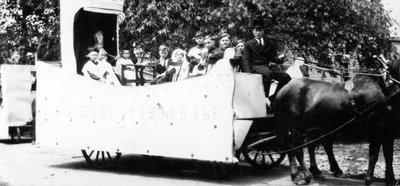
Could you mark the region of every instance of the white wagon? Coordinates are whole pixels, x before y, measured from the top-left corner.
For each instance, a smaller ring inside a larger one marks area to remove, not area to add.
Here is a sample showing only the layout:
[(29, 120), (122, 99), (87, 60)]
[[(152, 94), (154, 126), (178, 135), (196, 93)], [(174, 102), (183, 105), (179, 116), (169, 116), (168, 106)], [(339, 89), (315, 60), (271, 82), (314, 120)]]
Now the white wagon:
[[(106, 19), (115, 23), (107, 23), (115, 26), (114, 30), (104, 35), (110, 47), (105, 50), (118, 52), (118, 46), (112, 42), (118, 43), (118, 19), (123, 17), (122, 12), (123, 0), (83, 0), (73, 1), (61, 0), (61, 38), (62, 60), (59, 66), (50, 65), (43, 62), (37, 62), (37, 102), (36, 126), (37, 146), (58, 146), (62, 148), (82, 149), (83, 154), (89, 163), (98, 167), (105, 167), (113, 164), (122, 154), (136, 154), (198, 160), (198, 162), (206, 162), (210, 165), (221, 165), (222, 171), (215, 170), (210, 172), (206, 168), (204, 174), (214, 177), (224, 175), (226, 166), (232, 165), (238, 162), (236, 154), (241, 147), (253, 123), (253, 118), (266, 118), (265, 99), (261, 76), (252, 74), (234, 73), (229, 63), (219, 63), (213, 72), (205, 76), (174, 82), (151, 86), (131, 87), (110, 85), (85, 78), (77, 73), (82, 63), (80, 54), (87, 45), (82, 40), (82, 34), (88, 37), (98, 29), (105, 29), (101, 25), (97, 28), (82, 24), (87, 20)], [(279, 164), (285, 155), (279, 155), (266, 162), (265, 157), (252, 156), (248, 149), (245, 154), (253, 165), (267, 166)], [(270, 151), (265, 146), (261, 151)]]

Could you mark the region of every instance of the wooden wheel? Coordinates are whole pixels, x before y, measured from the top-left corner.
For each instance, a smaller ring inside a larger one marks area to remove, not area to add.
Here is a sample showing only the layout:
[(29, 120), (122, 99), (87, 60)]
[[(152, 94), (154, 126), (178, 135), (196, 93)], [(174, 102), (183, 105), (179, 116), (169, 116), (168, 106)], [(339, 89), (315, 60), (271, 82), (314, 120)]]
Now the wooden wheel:
[(208, 161), (206, 162), (198, 162), (198, 170), (200, 174), (208, 178), (215, 179), (219, 179), (224, 178), (230, 174), (233, 170), (234, 169), (236, 164), (232, 163), (227, 163), (212, 161), (214, 162)]
[(110, 152), (106, 151), (99, 151), (91, 150), (89, 154), (88, 154), (86, 150), (82, 149), (82, 153), (88, 164), (96, 168), (101, 169), (112, 167), (120, 158), (121, 157), (121, 153), (120, 152), (116, 152), (115, 155), (111, 155)]
[(270, 169), (279, 165), (284, 159), (286, 155), (285, 153), (280, 154), (274, 153), (279, 151), (279, 149), (276, 137), (272, 135), (269, 136), (254, 134), (247, 139), (243, 145), (242, 150), (243, 155), (247, 162), (251, 164), (254, 167), (262, 169)]

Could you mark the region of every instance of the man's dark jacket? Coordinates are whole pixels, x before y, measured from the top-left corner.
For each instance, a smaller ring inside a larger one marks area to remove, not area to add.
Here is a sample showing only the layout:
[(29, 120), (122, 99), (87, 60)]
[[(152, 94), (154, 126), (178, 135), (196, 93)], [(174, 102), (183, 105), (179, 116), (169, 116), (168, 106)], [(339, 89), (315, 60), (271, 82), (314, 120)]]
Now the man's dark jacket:
[(245, 45), (243, 55), (243, 65), (242, 67), (244, 72), (251, 72), (251, 66), (256, 65), (267, 65), (271, 62), (277, 62), (277, 51), (275, 45), (270, 41), (264, 38), (263, 41), (264, 44), (262, 46), (255, 38), (251, 40), (246, 42)]

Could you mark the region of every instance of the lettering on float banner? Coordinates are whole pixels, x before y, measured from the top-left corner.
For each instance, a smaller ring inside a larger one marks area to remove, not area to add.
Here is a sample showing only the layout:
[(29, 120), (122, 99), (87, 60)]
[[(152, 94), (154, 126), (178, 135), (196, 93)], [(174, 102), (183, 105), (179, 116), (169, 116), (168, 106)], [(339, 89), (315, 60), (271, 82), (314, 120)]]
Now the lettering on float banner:
[(185, 121), (203, 122), (212, 121), (216, 122), (221, 121), (221, 107), (199, 106), (194, 107), (192, 106), (189, 107), (185, 106), (169, 106), (165, 107), (145, 105), (141, 105), (137, 106), (132, 106), (123, 108), (115, 106), (100, 107), (92, 106), (66, 107), (66, 117), (69, 118), (89, 119), (96, 118), (96, 120), (106, 120), (110, 119), (115, 121), (119, 121), (123, 120), (128, 121)]

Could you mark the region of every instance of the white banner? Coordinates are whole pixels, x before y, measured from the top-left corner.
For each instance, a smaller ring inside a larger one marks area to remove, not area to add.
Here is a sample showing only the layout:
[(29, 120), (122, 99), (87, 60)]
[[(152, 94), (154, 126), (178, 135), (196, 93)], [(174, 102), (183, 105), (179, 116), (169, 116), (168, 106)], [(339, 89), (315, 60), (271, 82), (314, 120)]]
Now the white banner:
[(139, 87), (119, 87), (84, 78), (80, 76), (64, 72), (59, 68), (38, 62), (37, 67), (38, 84), (37, 89), (37, 141), (39, 145), (56, 145), (78, 149), (85, 148), (101, 150), (119, 151), (125, 154), (146, 154), (181, 158), (233, 162), (234, 135), (233, 122), (234, 114), (232, 106), (234, 83), (233, 73), (222, 74), (216, 73), (202, 77), (158, 85)]
[(2, 100), (3, 98), (2, 106), (0, 109), (0, 121), (1, 125), (0, 130), (0, 138), (4, 139), (9, 138), (8, 133), (8, 126), (20, 126), (25, 125), (33, 119), (32, 112), (32, 102), (35, 96), (35, 95), (31, 93), (31, 88), (34, 78), (30, 72), (34, 70), (34, 66), (30, 65), (2, 65), (1, 68)]

